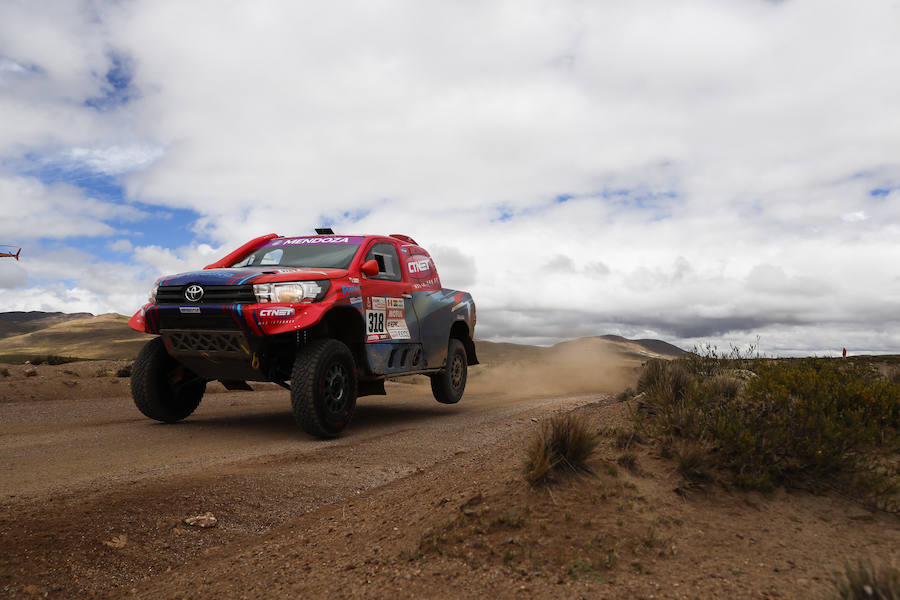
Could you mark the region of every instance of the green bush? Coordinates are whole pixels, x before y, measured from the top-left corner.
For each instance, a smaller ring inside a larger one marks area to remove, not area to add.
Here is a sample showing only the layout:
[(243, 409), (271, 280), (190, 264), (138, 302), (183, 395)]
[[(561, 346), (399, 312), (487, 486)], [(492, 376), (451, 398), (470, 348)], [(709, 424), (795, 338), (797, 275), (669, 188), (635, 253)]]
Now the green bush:
[[(844, 484), (858, 492), (884, 499), (892, 497), (898, 492), (897, 454), (900, 449), (900, 387), (867, 365), (824, 359), (753, 359), (718, 358), (718, 367), (711, 358), (693, 358), (668, 362), (656, 361), (647, 364), (639, 382), (646, 394), (634, 414), (640, 429), (666, 444), (678, 438), (694, 441), (707, 448), (716, 468), (732, 471), (738, 485), (764, 491), (780, 484)], [(742, 374), (749, 369), (755, 376)]]
[(566, 471), (575, 472), (587, 470), (587, 461), (593, 453), (599, 442), (597, 435), (592, 431), (586, 419), (579, 415), (571, 413), (552, 417), (549, 421), (545, 421), (532, 438), (527, 448), (524, 475), (529, 484), (536, 486), (553, 481), (555, 474)]

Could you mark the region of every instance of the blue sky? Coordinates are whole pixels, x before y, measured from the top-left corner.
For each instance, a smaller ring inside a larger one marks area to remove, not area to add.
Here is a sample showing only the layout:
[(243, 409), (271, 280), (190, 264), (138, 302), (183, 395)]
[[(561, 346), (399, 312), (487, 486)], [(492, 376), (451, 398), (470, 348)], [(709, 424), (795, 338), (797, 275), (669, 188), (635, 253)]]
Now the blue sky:
[(470, 289), (479, 305), (479, 337), (535, 344), (604, 333), (661, 338), (686, 346), (707, 341), (723, 346), (756, 342), (769, 353), (900, 352), (900, 261), (895, 259), (900, 231), (900, 46), (898, 5), (882, 0), (851, 7), (833, 2), (640, 2), (627, 5), (499, 1), (468, 5), (392, 2), (320, 7), (314, 16), (297, 3), (133, 2), (4, 3), (0, 8), (0, 241), (23, 246), (22, 262), (0, 261), (0, 310), (50, 310), (131, 313), (139, 307), (152, 280), (164, 274), (201, 267), (253, 236), (266, 233), (303, 234), (325, 225), (347, 233), (407, 233), (432, 250), (446, 286)]

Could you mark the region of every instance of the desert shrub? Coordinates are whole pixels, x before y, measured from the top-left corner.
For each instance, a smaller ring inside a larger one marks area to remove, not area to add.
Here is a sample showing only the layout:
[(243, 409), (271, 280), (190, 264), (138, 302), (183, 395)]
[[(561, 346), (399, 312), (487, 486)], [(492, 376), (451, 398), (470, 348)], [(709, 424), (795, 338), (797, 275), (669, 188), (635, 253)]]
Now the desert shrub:
[(625, 402), (633, 398), (635, 394), (634, 390), (630, 387), (626, 387), (623, 391), (616, 395), (616, 400), (619, 402)]
[(713, 376), (702, 382), (706, 389), (703, 390), (703, 394), (711, 398), (719, 398), (731, 401), (736, 400), (743, 383), (742, 379), (730, 374), (721, 373)]
[(712, 480), (711, 468), (711, 460), (708, 452), (699, 443), (686, 441), (685, 440), (673, 447), (671, 451), (676, 461), (678, 473), (689, 482), (696, 483), (700, 483)]
[(59, 365), (68, 363), (76, 360), (71, 358), (55, 355), (48, 355), (46, 358), (46, 363), (49, 365)]
[(684, 398), (691, 383), (692, 377), (686, 362), (682, 361), (668, 361), (660, 359), (652, 359), (646, 363), (638, 381), (638, 392), (653, 397), (663, 397), (672, 401), (678, 401)]
[(888, 380), (895, 384), (900, 384), (900, 368), (896, 367), (892, 367), (888, 372), (886, 376)]
[(879, 451), (896, 454), (900, 421), (900, 388), (878, 376), (865, 366), (852, 365), (842, 368), (833, 361), (808, 360), (787, 362), (768, 361), (759, 365), (757, 378), (746, 384), (746, 400), (722, 405), (711, 432), (721, 442), (720, 449), (731, 464), (742, 472), (770, 478), (774, 484), (806, 478), (817, 479), (863, 471), (880, 472), (876, 459)]
[(121, 367), (116, 370), (115, 376), (119, 378), (126, 378), (131, 377), (132, 373), (132, 364), (130, 363)]
[(29, 362), (33, 365), (40, 365), (45, 363), (49, 365), (59, 365), (74, 362), (79, 359), (55, 355), (40, 355), (29, 358)]
[(10, 373), (9, 369), (4, 367), (5, 368), (0, 368), (0, 376), (6, 377), (10, 377)]
[(575, 472), (588, 470), (586, 463), (600, 442), (584, 417), (573, 413), (555, 416), (543, 423), (528, 444), (524, 469), (524, 477), (531, 485), (536, 486), (553, 481), (555, 475), (560, 472)]
[(618, 465), (628, 470), (633, 472), (638, 470), (637, 459), (636, 454), (629, 452), (624, 453), (616, 461)]
[[(742, 365), (756, 373), (756, 377), (733, 378), (734, 359), (724, 358), (725, 368), (704, 368), (703, 374), (693, 371), (687, 385), (682, 380), (692, 367), (678, 360), (653, 366), (654, 371), (647, 378), (645, 407), (634, 412), (640, 430), (669, 445), (674, 437), (694, 441), (707, 448), (714, 467), (732, 471), (739, 486), (763, 490), (782, 484), (841, 483), (863, 494), (886, 498), (896, 493), (899, 481), (896, 465), (900, 424), (900, 386), (884, 378), (865, 365), (820, 359), (786, 360), (759, 359)], [(674, 389), (686, 390), (683, 395), (673, 394)]]
[(870, 563), (859, 562), (855, 565), (848, 565), (845, 570), (834, 583), (833, 598), (843, 600), (900, 600), (900, 571), (894, 565), (885, 565), (877, 567)]
[(612, 443), (614, 447), (625, 450), (629, 449), (632, 445), (644, 443), (644, 440), (633, 430), (626, 430), (618, 428), (614, 433), (614, 438)]

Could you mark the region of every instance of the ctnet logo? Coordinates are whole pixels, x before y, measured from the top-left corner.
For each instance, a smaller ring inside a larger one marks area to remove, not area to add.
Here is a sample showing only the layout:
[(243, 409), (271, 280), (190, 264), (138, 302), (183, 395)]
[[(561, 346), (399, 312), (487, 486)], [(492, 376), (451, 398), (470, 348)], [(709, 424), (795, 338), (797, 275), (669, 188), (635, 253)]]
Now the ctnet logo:
[(417, 273), (426, 272), (430, 270), (430, 261), (427, 259), (420, 259), (422, 260), (408, 262), (408, 269), (410, 273)]
[(271, 318), (290, 317), (294, 316), (295, 312), (294, 308), (281, 307), (283, 308), (278, 308), (262, 309), (258, 312), (261, 318)]

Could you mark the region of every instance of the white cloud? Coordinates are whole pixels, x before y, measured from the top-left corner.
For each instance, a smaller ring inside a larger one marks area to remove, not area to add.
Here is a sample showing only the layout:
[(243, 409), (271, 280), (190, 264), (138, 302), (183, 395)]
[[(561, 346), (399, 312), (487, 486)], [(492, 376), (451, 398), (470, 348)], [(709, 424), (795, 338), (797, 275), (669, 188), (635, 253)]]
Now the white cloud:
[(34, 177), (9, 176), (0, 172), (0, 194), (2, 217), (0, 221), (0, 238), (20, 244), (27, 240), (41, 238), (67, 238), (79, 236), (106, 236), (115, 234), (116, 230), (108, 221), (119, 219), (133, 221), (141, 218), (144, 213), (133, 207), (87, 198), (82, 190), (72, 185), (61, 183), (46, 185)]
[(133, 255), (135, 263), (144, 266), (150, 273), (155, 273), (157, 278), (163, 275), (202, 269), (205, 265), (211, 263), (230, 252), (231, 248), (224, 248), (214, 249), (208, 245), (201, 244), (197, 246), (189, 246), (173, 249), (165, 248), (155, 245), (135, 247)]
[[(23, 287), (27, 281), (27, 276), (23, 267), (12, 260), (5, 258), (0, 260), (0, 289), (11, 289)], [(9, 251), (9, 249), (2, 249), (5, 251)]]
[[(445, 284), (471, 289), (479, 305), (480, 335), (530, 342), (609, 332), (683, 340), (754, 340), (786, 352), (846, 345), (900, 351), (896, 312), (900, 302), (900, 262), (892, 259), (900, 229), (900, 112), (900, 39), (895, 35), (900, 8), (887, 0), (850, 6), (834, 1), (581, 3), (508, 0), (485, 3), (387, 2), (330, 5), (144, 1), (126, 3), (5, 5), (0, 19), (0, 114), (0, 164), (30, 154), (51, 155), (123, 180), (130, 200), (197, 211), (196, 244), (174, 249), (147, 237), (133, 252), (134, 286), (165, 272), (198, 268), (251, 237), (270, 232), (301, 234), (328, 220), (339, 232), (407, 232), (433, 251)], [(0, 173), (0, 203), (24, 229), (0, 219), (0, 234), (62, 236), (73, 228), (94, 236), (115, 236), (108, 212), (125, 209), (85, 198), (79, 191)], [(99, 111), (84, 102), (111, 92), (104, 76), (116, 55), (127, 56), (134, 92), (124, 105)], [(110, 285), (112, 276), (91, 273)]]
[(113, 241), (108, 244), (109, 249), (118, 252), (124, 252), (128, 253), (132, 251), (133, 247), (132, 243), (126, 239), (119, 239), (114, 241)]
[(158, 147), (143, 145), (122, 146), (114, 145), (106, 148), (90, 148), (76, 147), (67, 151), (65, 158), (76, 166), (84, 165), (93, 171), (108, 175), (117, 175), (137, 170), (146, 167), (163, 154), (163, 150)]
[(862, 211), (856, 211), (854, 212), (847, 213), (841, 216), (841, 219), (849, 223), (864, 221), (868, 219), (868, 216)]

